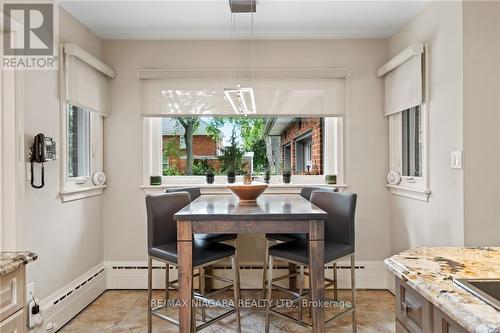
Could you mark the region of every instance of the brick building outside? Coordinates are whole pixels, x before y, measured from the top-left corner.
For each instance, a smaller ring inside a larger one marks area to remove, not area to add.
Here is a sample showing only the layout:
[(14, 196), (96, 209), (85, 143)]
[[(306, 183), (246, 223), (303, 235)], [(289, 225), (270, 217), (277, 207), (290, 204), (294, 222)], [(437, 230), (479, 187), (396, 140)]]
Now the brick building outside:
[[(206, 160), (211, 167), (217, 172), (220, 170), (220, 163), (218, 159), (219, 152), (222, 147), (222, 142), (216, 142), (211, 137), (206, 134), (206, 125), (202, 122), (196, 131), (193, 136), (193, 152), (195, 164), (199, 160)], [(170, 144), (175, 146), (178, 150), (178, 155), (163, 156), (163, 167), (167, 166), (176, 168), (183, 173), (185, 172), (187, 160), (185, 147), (186, 148), (183, 135), (178, 133), (178, 129), (176, 129), (174, 125), (163, 121), (162, 132), (163, 148)]]
[(323, 131), (324, 125), (321, 117), (312, 117), (310, 118), (295, 118), (282, 130), (280, 135), (281, 141), (281, 153), (282, 163), (284, 170), (290, 170), (295, 174), (322, 174), (323, 166), (323, 155), (324, 135)]

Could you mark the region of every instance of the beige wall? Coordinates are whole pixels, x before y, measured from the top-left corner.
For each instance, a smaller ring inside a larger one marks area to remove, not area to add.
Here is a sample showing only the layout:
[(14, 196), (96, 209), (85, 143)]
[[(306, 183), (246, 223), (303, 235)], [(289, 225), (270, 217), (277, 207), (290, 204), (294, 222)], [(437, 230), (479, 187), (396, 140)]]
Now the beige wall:
[[(463, 117), (462, 82), (462, 4), (458, 2), (433, 2), (428, 5), (396, 34), (389, 39), (389, 48), (391, 56), (406, 48), (411, 42), (422, 41), (429, 45), (429, 94), (428, 98), (429, 132), (430, 188), (432, 192), (428, 203), (394, 195), (391, 200), (392, 242), (392, 251), (396, 252), (417, 246), (461, 246), (464, 242), (463, 193), (463, 171), (450, 169), (450, 151), (463, 150), (463, 140), (462, 121)], [(466, 151), (466, 164), (468, 159)]]
[(500, 19), (500, 2), (484, 2), (474, 1), (464, 3), (463, 15), (464, 65), (464, 92), (463, 96), (464, 110), (464, 149), (465, 153), (464, 174), (465, 245), (472, 246), (500, 245), (500, 178), (499, 174), (500, 166)]
[[(102, 196), (62, 204), (58, 196), (60, 188), (60, 159), (45, 164), (46, 184), (43, 189), (33, 189), (26, 181), (26, 241), (27, 249), (35, 252), (39, 255), (39, 259), (27, 267), (27, 282), (35, 282), (36, 296), (42, 299), (46, 297), (102, 261)], [(59, 100), (59, 88), (58, 71), (25, 71), (24, 76), (24, 101), (25, 123), (26, 157), (34, 135), (41, 132), (54, 138), (58, 144), (61, 142)], [(59, 13), (60, 27), (59, 32), (61, 42), (75, 42), (97, 56), (102, 56), (102, 41), (62, 9)], [(60, 146), (57, 153), (61, 152)]]
[[(117, 78), (111, 82), (111, 96), (112, 112), (105, 124), (105, 162), (109, 186), (104, 193), (104, 260), (146, 260), (146, 225), (144, 201), (144, 193), (139, 187), (142, 181), (142, 122), (140, 114), (140, 83), (137, 77), (137, 70), (144, 68), (214, 68), (249, 67), (252, 63), (248, 47), (249, 42), (237, 42), (233, 52), (231, 41), (105, 41), (104, 50), (105, 59), (117, 72)], [(390, 254), (390, 228), (389, 195), (385, 185), (385, 177), (388, 166), (388, 124), (383, 115), (383, 82), (375, 77), (375, 71), (387, 58), (387, 44), (385, 40), (270, 40), (254, 42), (255, 66), (265, 68), (342, 67), (351, 69), (348, 127), (348, 191), (359, 193), (356, 230), (358, 260), (381, 260)], [(263, 237), (247, 236), (240, 239), (242, 261), (263, 261)]]

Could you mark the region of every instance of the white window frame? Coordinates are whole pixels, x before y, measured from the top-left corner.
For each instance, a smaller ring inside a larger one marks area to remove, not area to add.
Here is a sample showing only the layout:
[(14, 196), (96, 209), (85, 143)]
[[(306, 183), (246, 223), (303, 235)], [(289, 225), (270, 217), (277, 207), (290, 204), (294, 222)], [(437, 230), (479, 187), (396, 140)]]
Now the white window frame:
[[(421, 101), (420, 105), (421, 119), (422, 143), (422, 177), (414, 177), (402, 176), (402, 158), (403, 154), (402, 135), (403, 130), (402, 126), (402, 113), (397, 110), (385, 110), (389, 120), (389, 171), (394, 171), (399, 173), (400, 177), (400, 181), (397, 185), (389, 184), (386, 185), (391, 191), (393, 195), (397, 195), (423, 201), (428, 201), (431, 193), (429, 179), (429, 107), (427, 99), (428, 93), (428, 86), (427, 82), (428, 74), (428, 49), (426, 44), (418, 43), (414, 43), (398, 54), (377, 70), (376, 76), (380, 78), (415, 56), (422, 56), (423, 63)], [(415, 105), (407, 105), (409, 107)]]
[[(25, 249), (26, 241), (25, 203), (26, 159), (24, 117), (24, 71), (5, 71), (0, 72), (0, 92), (2, 96), (0, 100), (0, 108), (2, 112), (0, 119), (0, 251), (12, 251)], [(13, 20), (10, 21), (11, 38), (16, 38), (19, 32), (22, 33), (23, 29), (21, 25)], [(0, 16), (0, 25), (4, 27), (4, 21)], [(0, 28), (2, 34), (7, 33)]]
[(389, 131), (390, 153), (390, 170), (399, 172), (401, 179), (398, 185), (387, 184), (393, 194), (411, 198), (423, 201), (428, 201), (431, 192), (429, 186), (428, 150), (428, 108), (426, 103), (420, 104), (422, 139), (422, 177), (403, 176), (402, 168), (403, 166), (403, 135), (402, 112), (395, 113), (389, 116)]
[[(162, 148), (161, 123), (161, 117), (143, 117), (143, 183), (142, 188), (163, 188), (171, 186), (194, 185), (212, 187), (216, 186), (220, 187), (226, 185), (226, 176), (216, 176), (214, 185), (206, 185), (204, 176), (162, 176), (162, 185), (158, 186), (150, 186), (150, 176), (157, 175), (162, 175)], [(344, 163), (345, 160), (344, 151), (345, 134), (344, 127), (345, 120), (343, 116), (315, 115), (307, 116), (310, 117), (322, 117), (324, 120), (324, 140), (325, 144), (323, 147), (324, 175), (296, 175), (292, 176), (292, 186), (313, 185), (325, 185), (325, 175), (329, 174), (333, 174), (337, 175), (337, 187), (342, 189), (348, 186), (345, 184)], [(281, 183), (281, 175), (273, 175), (271, 178), (271, 186), (287, 185)], [(236, 181), (242, 181), (239, 176)]]
[[(90, 112), (90, 175), (86, 177), (68, 177), (67, 158), (68, 154), (67, 143), (68, 105), (66, 98), (65, 70), (61, 67), (60, 72), (60, 101), (61, 123), (61, 144), (59, 145), (61, 165), (60, 184), (60, 195), (62, 202), (72, 201), (102, 194), (102, 192), (106, 185), (94, 185), (92, 178), (95, 172), (103, 172), (103, 128), (104, 116), (96, 112)], [(60, 59), (64, 59), (64, 55), (63, 46), (61, 46), (60, 55)], [(63, 68), (64, 64), (62, 60), (59, 65)]]

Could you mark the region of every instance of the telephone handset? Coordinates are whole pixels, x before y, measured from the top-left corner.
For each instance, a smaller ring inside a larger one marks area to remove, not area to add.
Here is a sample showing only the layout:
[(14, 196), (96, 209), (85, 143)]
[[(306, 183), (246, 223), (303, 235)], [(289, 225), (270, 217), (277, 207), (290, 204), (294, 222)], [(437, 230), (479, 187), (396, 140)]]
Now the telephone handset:
[[(57, 156), (56, 145), (55, 141), (51, 137), (47, 137), (41, 133), (34, 136), (34, 141), (32, 145), (30, 150), (31, 174), (31, 186), (38, 189), (44, 187), (44, 162), (55, 160)], [(34, 185), (34, 178), (33, 165), (36, 161), (36, 163), (41, 163), (41, 185)]]

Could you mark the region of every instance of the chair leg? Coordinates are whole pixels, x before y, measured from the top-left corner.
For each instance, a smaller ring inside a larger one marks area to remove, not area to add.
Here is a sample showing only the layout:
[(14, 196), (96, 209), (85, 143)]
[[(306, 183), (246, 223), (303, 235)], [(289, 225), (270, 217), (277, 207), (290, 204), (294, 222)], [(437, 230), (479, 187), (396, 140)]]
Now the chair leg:
[(334, 289), (334, 300), (337, 301), (338, 301), (338, 291), (337, 274), (337, 265), (335, 262), (333, 265), (333, 271)]
[[(299, 294), (301, 298), (303, 294), (304, 284), (304, 267), (302, 264), (299, 269), (299, 277), (298, 281), (299, 287)], [(298, 316), (299, 321), (302, 321), (303, 315), (303, 311), (302, 300), (300, 300), (298, 306), (299, 313)]]
[(356, 297), (355, 272), (355, 257), (353, 254), (351, 257), (351, 279), (352, 299), (352, 306), (353, 310), (352, 315), (352, 321), (353, 333), (357, 333), (356, 313)]
[(165, 302), (168, 302), (169, 298), (169, 272), (170, 266), (167, 262), (165, 265), (165, 298)]
[[(200, 292), (203, 296), (205, 293), (205, 271), (203, 267), (200, 267), (199, 270), (199, 286)], [(202, 317), (202, 321), (205, 322), (206, 322), (206, 310), (204, 306), (202, 306), (201, 311)]]
[(148, 309), (148, 333), (152, 333), (152, 315), (151, 311), (152, 293), (152, 261), (151, 257), (148, 257)]
[(311, 303), (312, 305), (311, 290), (311, 275), (309, 271), (309, 296), (307, 296), (307, 300), (310, 302), (307, 305), (307, 307), (309, 318), (312, 318), (312, 308)]
[(269, 263), (269, 241), (266, 237), (265, 250), (265, 259), (263, 269), (263, 276), (262, 291), (263, 295), (262, 298), (265, 298), (266, 296), (267, 271)]
[(194, 308), (192, 312), (191, 329), (191, 333), (196, 333), (197, 329), (196, 320), (196, 312)]
[(265, 320), (265, 333), (269, 333), (269, 329), (270, 309), (272, 293), (272, 289), (273, 269), (273, 258), (272, 256), (268, 256), (268, 266), (267, 287), (267, 299), (266, 303)]
[(231, 259), (233, 274), (233, 281), (234, 297), (235, 307), (237, 322), (237, 333), (241, 333), (241, 323), (240, 312), (239, 301), (241, 297), (240, 292), (240, 282), (239, 265), (237, 257), (237, 253), (235, 253), (235, 254)]

